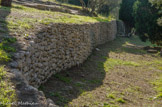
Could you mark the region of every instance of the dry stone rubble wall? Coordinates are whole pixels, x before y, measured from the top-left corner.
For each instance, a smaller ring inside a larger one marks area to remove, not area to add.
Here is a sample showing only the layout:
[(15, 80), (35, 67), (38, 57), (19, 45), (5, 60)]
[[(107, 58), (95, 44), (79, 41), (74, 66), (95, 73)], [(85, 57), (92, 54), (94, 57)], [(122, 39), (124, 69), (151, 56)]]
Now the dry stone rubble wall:
[(103, 44), (106, 42), (111, 41), (115, 39), (118, 31), (117, 27), (117, 23), (116, 21), (112, 21), (108, 23), (101, 22), (103, 23), (99, 23), (77, 24), (62, 24), (60, 23), (56, 24), (51, 24), (43, 28), (39, 33), (35, 35), (34, 39), (30, 40), (30, 44), (27, 49), (26, 51), (21, 51), (15, 54), (15, 56), (17, 60), (10, 64), (15, 66), (13, 67), (20, 71), (29, 83), (31, 85), (35, 87), (39, 87), (42, 83), (46, 82), (49, 77), (54, 74), (61, 71), (71, 67), (74, 66), (78, 65), (84, 62), (91, 53), (94, 48), (98, 45)]

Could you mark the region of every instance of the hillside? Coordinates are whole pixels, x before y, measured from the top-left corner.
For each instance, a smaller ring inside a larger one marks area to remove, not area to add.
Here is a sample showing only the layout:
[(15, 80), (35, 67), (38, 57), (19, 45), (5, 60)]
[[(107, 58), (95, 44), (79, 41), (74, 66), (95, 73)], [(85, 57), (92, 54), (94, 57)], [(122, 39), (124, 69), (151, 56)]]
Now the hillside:
[[(19, 98), (26, 100), (27, 97), (33, 97), (29, 101), (33, 99), (37, 102), (38, 94), (41, 96), (41, 103), (46, 104), (48, 102), (48, 107), (51, 107), (49, 102), (53, 102), (58, 106), (63, 107), (128, 107), (151, 106), (160, 107), (162, 104), (161, 100), (162, 98), (162, 59), (159, 50), (159, 46), (157, 51), (153, 49), (153, 53), (148, 53), (148, 49), (145, 48), (156, 46), (148, 41), (146, 42), (142, 42), (137, 35), (130, 37), (117, 37), (120, 35), (114, 35), (117, 36), (115, 40), (112, 36), (114, 34), (118, 34), (117, 21), (110, 15), (106, 17), (99, 14), (97, 17), (91, 16), (82, 10), (81, 6), (78, 6), (65, 3), (61, 3), (56, 0), (13, 0), (12, 7), (8, 7), (0, 6), (0, 103), (0, 107), (11, 107), (11, 102), (15, 102), (20, 100)], [(39, 93), (37, 88), (31, 87), (21, 74), (25, 68), (27, 73), (36, 78), (38, 77), (35, 72), (43, 71), (40, 76), (42, 80), (32, 78), (34, 82), (35, 80), (43, 81), (45, 78), (43, 73), (47, 73), (52, 71), (55, 72), (55, 69), (45, 71), (46, 67), (53, 65), (55, 66), (63, 60), (66, 62), (56, 68), (60, 68), (61, 72), (51, 76), (50, 79), (39, 87)], [(22, 53), (34, 49), (35, 47), (44, 51), (34, 52), (27, 61), (22, 59), (28, 58), (26, 54), (16, 54), (18, 53)], [(54, 54), (55, 59), (60, 60), (55, 63), (50, 64), (51, 57), (49, 57)], [(62, 68), (70, 63), (77, 66), (67, 69)], [(47, 47), (53, 48), (57, 45), (58, 49), (54, 48), (51, 52)], [(24, 68), (18, 66), (24, 63), (27, 63)], [(85, 63), (73, 64), (80, 60)], [(48, 62), (44, 68), (43, 65), (37, 62), (43, 63)], [(23, 90), (27, 88), (31, 88), (31, 91)], [(82, 56), (88, 60), (84, 60), (80, 59)], [(55, 32), (52, 27), (57, 27)], [(32, 68), (33, 72), (28, 73)], [(36, 54), (41, 56), (35, 57)], [(36, 68), (41, 65), (40, 69)], [(54, 50), (58, 52), (52, 53)], [(46, 56), (42, 56), (45, 52)], [(24, 58), (17, 59), (22, 56)], [(44, 57), (45, 61), (41, 61)], [(67, 62), (71, 60), (75, 62)], [(36, 63), (28, 63), (34, 61)], [(35, 68), (34, 64), (38, 64)], [(110, 35), (103, 35), (106, 33)], [(86, 47), (87, 44), (91, 46)], [(50, 52), (53, 54), (50, 54), (46, 52)], [(89, 52), (91, 54), (88, 58)], [(39, 43), (37, 45), (35, 41)], [(76, 51), (77, 55), (74, 54)], [(23, 60), (21, 64), (19, 63)]]

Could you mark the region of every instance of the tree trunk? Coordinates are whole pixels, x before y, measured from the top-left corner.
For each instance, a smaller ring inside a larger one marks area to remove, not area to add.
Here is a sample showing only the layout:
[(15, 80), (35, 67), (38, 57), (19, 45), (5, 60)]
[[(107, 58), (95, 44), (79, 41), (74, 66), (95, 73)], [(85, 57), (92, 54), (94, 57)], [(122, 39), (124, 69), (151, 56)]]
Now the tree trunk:
[(11, 7), (12, 0), (1, 0), (1, 4), (2, 6)]

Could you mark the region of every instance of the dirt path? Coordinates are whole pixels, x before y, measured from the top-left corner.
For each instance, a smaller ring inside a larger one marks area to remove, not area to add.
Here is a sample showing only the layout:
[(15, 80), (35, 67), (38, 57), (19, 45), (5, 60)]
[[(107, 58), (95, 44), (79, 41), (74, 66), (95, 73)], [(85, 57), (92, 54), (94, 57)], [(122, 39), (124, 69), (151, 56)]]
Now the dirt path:
[(140, 46), (140, 45), (144, 46), (149, 44), (143, 43), (136, 37), (129, 38), (131, 39), (125, 38), (119, 38), (112, 42), (99, 46), (88, 59), (84, 64), (78, 67), (74, 67), (70, 69), (57, 74), (50, 78), (48, 82), (40, 87), (40, 90), (43, 90), (47, 98), (51, 98), (56, 104), (62, 107), (64, 106), (69, 107), (122, 107), (120, 106), (127, 107), (160, 107), (162, 104), (162, 99), (156, 97), (157, 93), (154, 88), (154, 85), (150, 82), (152, 82), (162, 74), (162, 59), (158, 56), (151, 54), (146, 53)]

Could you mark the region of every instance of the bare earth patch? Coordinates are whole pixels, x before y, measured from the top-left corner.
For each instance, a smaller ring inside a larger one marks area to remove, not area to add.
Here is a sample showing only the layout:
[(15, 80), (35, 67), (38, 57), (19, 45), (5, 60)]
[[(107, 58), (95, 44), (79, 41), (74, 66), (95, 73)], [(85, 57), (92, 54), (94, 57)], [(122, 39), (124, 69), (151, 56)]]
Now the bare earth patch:
[(120, 106), (127, 107), (159, 107), (162, 105), (161, 98), (157, 98), (157, 93), (152, 82), (162, 74), (161, 65), (162, 67), (162, 58), (155, 54), (150, 54), (145, 51), (139, 47), (144, 46), (149, 44), (147, 43), (143, 43), (136, 37), (129, 38), (131, 39), (125, 38), (118, 38), (114, 41), (100, 46), (93, 53), (84, 64), (59, 73), (50, 78), (48, 82), (40, 87), (40, 90), (43, 90), (47, 97), (51, 98), (56, 104), (60, 106), (77, 107), (116, 107)]

